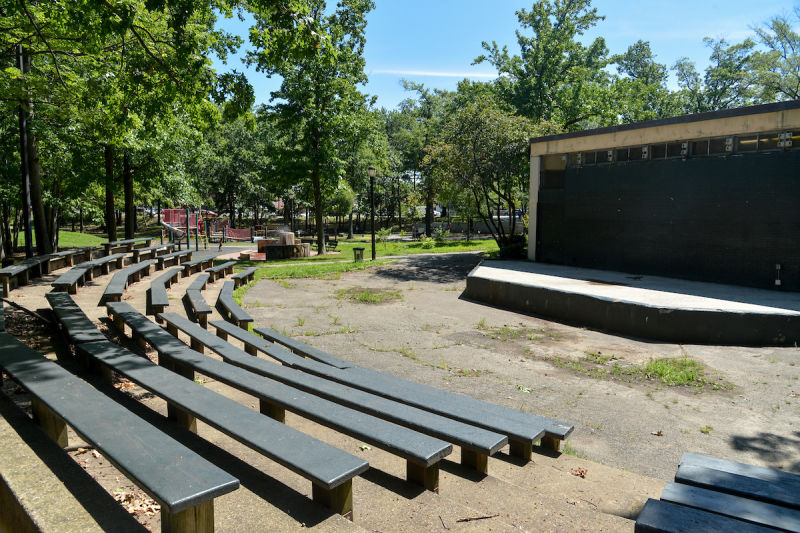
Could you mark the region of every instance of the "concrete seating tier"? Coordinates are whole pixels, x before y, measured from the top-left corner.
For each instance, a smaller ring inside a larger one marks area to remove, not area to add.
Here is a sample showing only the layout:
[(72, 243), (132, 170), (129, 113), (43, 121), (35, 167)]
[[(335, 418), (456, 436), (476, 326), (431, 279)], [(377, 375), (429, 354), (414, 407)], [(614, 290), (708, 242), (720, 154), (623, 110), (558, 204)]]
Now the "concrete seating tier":
[[(6, 333), (0, 333), (0, 368), (31, 394), (34, 417), (46, 433), (61, 447), (67, 447), (67, 425), (73, 427), (77, 433), (101, 453), (127, 477), (155, 499), (161, 506), (162, 531), (213, 531), (213, 499), (239, 488), (238, 480), (135, 415), (107, 396)], [(108, 341), (84, 343), (83, 346), (101, 345)]]

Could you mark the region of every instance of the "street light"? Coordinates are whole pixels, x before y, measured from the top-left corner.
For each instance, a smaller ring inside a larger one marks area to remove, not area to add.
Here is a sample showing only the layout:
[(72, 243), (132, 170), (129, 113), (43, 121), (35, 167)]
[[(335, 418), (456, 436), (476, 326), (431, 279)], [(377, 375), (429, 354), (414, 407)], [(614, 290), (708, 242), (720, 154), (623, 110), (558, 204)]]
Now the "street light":
[(371, 220), (371, 239), (372, 255), (371, 255), (373, 262), (376, 258), (375, 243), (375, 220), (374, 197), (374, 184), (376, 172), (376, 168), (373, 166), (368, 167), (368, 173), (370, 180), (370, 198)]

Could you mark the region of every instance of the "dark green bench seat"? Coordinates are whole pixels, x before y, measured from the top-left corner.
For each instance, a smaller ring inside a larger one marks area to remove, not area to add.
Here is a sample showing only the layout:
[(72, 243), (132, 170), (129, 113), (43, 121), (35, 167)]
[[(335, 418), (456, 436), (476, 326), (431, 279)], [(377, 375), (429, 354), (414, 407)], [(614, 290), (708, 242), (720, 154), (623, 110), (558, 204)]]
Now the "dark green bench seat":
[(271, 345), (259, 337), (223, 321), (214, 321), (210, 324), (217, 329), (217, 335), (223, 341), (230, 335), (241, 340), (254, 350), (244, 352), (226, 342), (216, 340), (210, 333), (194, 328), (179, 328), (189, 335), (195, 348), (204, 346), (214, 351), (229, 363), (352, 408), (356, 409), (444, 440), (462, 448), (461, 460), (463, 465), (487, 474), (488, 470), (488, 456), (493, 454), (507, 444), (506, 436), (461, 422), (316, 376), (255, 357), (256, 349), (275, 359), (302, 358), (277, 346)]
[(253, 317), (238, 305), (233, 298), (233, 293), (235, 286), (234, 281), (225, 281), (219, 293), (216, 305), (217, 309), (224, 318), (232, 323), (237, 325), (247, 330), (249, 324), (253, 322)]
[(112, 301), (120, 301), (127, 287), (131, 283), (138, 282), (144, 276), (149, 275), (150, 267), (154, 264), (154, 260), (146, 260), (139, 263), (131, 265), (116, 272), (107, 285), (100, 300), (99, 305), (102, 306), (107, 302)]
[(155, 259), (158, 255), (162, 255), (171, 252), (175, 245), (172, 243), (166, 243), (162, 244), (158, 244), (142, 248), (135, 248), (131, 251), (133, 263), (137, 263), (148, 256), (152, 259)]
[(141, 244), (140, 248), (150, 247), (152, 242), (152, 237), (140, 237), (142, 238), (137, 238), (107, 242), (102, 244), (106, 255), (110, 255), (113, 251), (118, 250), (129, 252), (134, 249), (137, 245)]
[(205, 273), (201, 273), (193, 281), (187, 289), (183, 297), (183, 302), (188, 316), (203, 327), (207, 327), (208, 317), (212, 312), (211, 308), (207, 303), (204, 298), (201, 291), (205, 288), (209, 278), (209, 274)]
[(168, 266), (181, 264), (181, 262), (190, 261), (192, 258), (192, 251), (187, 249), (187, 250), (173, 252), (163, 255), (155, 257), (157, 271), (158, 270), (162, 270)]
[(165, 310), (169, 305), (169, 299), (166, 291), (170, 287), (173, 282), (177, 280), (181, 270), (180, 267), (167, 271), (151, 281), (150, 287), (146, 291), (146, 310), (147, 314), (156, 316)]
[(235, 287), (237, 288), (251, 281), (253, 281), (255, 273), (260, 267), (256, 266), (254, 267), (250, 267), (243, 270), (234, 274), (231, 278), (235, 283)]
[[(299, 357), (295, 353), (282, 359), (279, 351), (274, 357), (287, 365), (340, 383), (470, 424), (506, 435), (509, 439), (512, 454), (525, 459), (531, 458), (533, 444), (540, 440), (543, 447), (558, 449), (561, 441), (570, 434), (575, 427), (547, 418), (538, 416), (414, 382), (358, 366), (341, 369), (316, 361)], [(260, 328), (256, 328), (254, 332), (259, 333)]]
[(68, 293), (62, 292), (50, 292), (45, 295), (57, 319), (70, 342), (76, 344), (86, 342), (91, 342), (107, 340), (105, 336), (99, 331), (95, 325), (84, 313), (80, 307), (76, 304)]
[(49, 264), (52, 254), (46, 255), (34, 256), (5, 267), (0, 270), (0, 280), (2, 283), (4, 294), (9, 295), (11, 288), (11, 281), (16, 279), (16, 286), (26, 285), (31, 277), (40, 277), (44, 274), (49, 273)]
[(185, 345), (187, 352), (179, 358), (181, 363), (244, 392), (259, 398), (261, 406), (261, 412), (281, 422), (285, 421), (285, 411), (289, 411), (385, 450), (406, 460), (408, 480), (438, 493), (438, 471), (440, 459), (450, 454), (452, 450), (451, 444), (422, 434), (402, 426), (303, 391), (271, 379), (202, 355), (204, 343), (212, 343), (214, 351), (225, 350), (237, 357), (251, 358), (246, 353), (201, 328), (187, 319), (174, 313), (164, 313), (162, 317), (169, 332), (154, 330), (144, 323), (149, 332), (142, 332), (148, 343), (157, 350), (161, 347), (170, 350), (173, 343), (170, 333), (177, 338), (179, 329), (192, 337), (192, 351)]
[(344, 368), (348, 368), (356, 365), (334, 356), (324, 351), (265, 327), (260, 327), (257, 332), (269, 341), (279, 343), (295, 353), (340, 369)]
[[(108, 397), (37, 352), (32, 350), (5, 332), (0, 337), (0, 368), (31, 393), (34, 416), (52, 439), (63, 447), (68, 446), (66, 425), (71, 426), (86, 442), (90, 443), (124, 474), (161, 505), (162, 531), (213, 531), (213, 499), (239, 488), (238, 480), (135, 415)], [(103, 346), (106, 342), (90, 342), (80, 346)]]
[[(370, 468), (366, 461), (302, 433), (226, 397), (193, 382), (194, 372), (179, 361), (190, 350), (177, 339), (171, 338), (172, 344), (160, 344), (159, 366), (112, 343), (87, 343), (78, 345), (78, 349), (85, 352), (166, 401), (171, 408), (173, 419), (190, 429), (196, 429), (195, 417), (311, 481), (313, 499), (348, 517), (352, 517), (352, 478)], [(117, 327), (124, 331), (124, 324), (136, 324), (135, 330), (140, 339), (158, 330), (172, 337), (125, 302), (110, 302), (107, 307), (109, 314)]]
[(228, 261), (219, 265), (206, 269), (206, 272), (210, 274), (210, 282), (214, 283), (213, 282), (220, 278), (233, 273), (233, 269), (237, 262), (235, 261)]
[(182, 263), (183, 271), (182, 277), (188, 277), (192, 275), (195, 271), (200, 271), (213, 265), (213, 257), (204, 257), (206, 258), (195, 259), (188, 261)]
[(755, 533), (774, 533), (776, 529), (749, 523), (728, 517), (673, 503), (652, 499), (648, 499), (637, 520), (634, 529), (635, 533)]

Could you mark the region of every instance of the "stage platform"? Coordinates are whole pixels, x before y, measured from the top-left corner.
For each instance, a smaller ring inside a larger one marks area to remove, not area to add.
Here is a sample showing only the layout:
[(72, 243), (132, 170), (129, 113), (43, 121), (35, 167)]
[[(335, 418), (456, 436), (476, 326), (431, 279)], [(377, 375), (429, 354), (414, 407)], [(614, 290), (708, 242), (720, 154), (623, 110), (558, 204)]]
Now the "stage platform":
[(468, 274), (464, 298), (575, 325), (641, 338), (679, 343), (737, 345), (793, 345), (800, 342), (800, 292), (787, 292), (580, 268), (522, 261), (484, 261)]

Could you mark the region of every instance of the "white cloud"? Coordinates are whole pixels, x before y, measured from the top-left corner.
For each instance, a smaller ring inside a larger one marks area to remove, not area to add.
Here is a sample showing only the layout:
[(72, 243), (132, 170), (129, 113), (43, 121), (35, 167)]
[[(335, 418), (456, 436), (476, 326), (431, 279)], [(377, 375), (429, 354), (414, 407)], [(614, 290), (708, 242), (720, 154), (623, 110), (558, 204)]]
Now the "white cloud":
[(497, 78), (497, 73), (482, 73), (435, 71), (409, 70), (395, 69), (376, 69), (371, 71), (372, 74), (386, 74), (404, 76), (431, 77), (450, 78), (470, 78), (493, 79)]

